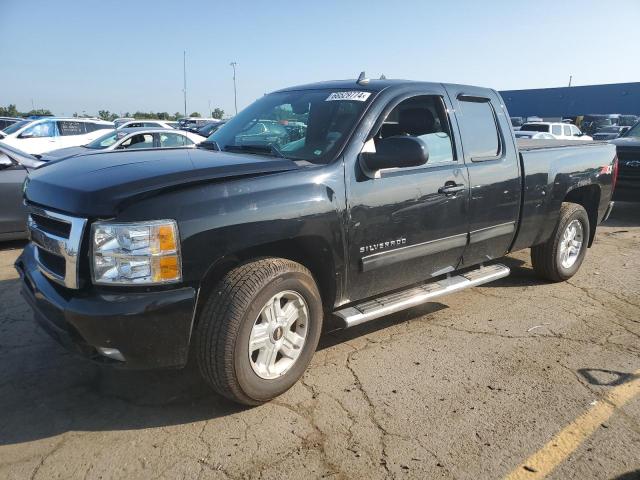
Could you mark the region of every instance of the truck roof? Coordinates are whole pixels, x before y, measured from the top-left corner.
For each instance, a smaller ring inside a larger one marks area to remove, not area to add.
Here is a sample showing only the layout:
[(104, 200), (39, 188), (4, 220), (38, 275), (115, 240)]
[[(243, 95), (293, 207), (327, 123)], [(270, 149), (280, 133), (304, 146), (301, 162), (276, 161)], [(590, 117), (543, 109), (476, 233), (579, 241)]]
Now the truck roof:
[(448, 83), (444, 84), (439, 82), (432, 82), (397, 79), (370, 79), (365, 83), (358, 83), (357, 79), (349, 79), (345, 80), (333, 80), (293, 86), (277, 90), (273, 93), (300, 90), (325, 89), (356, 89), (374, 92), (379, 92), (390, 87), (398, 87), (412, 85), (420, 85), (424, 86), (435, 85), (454, 85)]

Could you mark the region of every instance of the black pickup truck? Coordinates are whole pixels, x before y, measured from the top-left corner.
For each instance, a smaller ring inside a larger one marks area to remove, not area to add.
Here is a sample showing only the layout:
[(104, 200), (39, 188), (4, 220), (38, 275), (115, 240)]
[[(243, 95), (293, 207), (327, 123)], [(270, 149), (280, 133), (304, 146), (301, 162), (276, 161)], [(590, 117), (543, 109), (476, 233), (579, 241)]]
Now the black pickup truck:
[(619, 160), (619, 176), (614, 197), (614, 201), (627, 201), (640, 202), (640, 123), (637, 123), (628, 131), (622, 136), (610, 142), (617, 146), (617, 153)]
[[(361, 78), (288, 88), (262, 97), (215, 132), (199, 149), (124, 151), (78, 157), (51, 163), (31, 173), (25, 187), (31, 240), (15, 264), (23, 280), (22, 292), (34, 310), (37, 321), (60, 342), (96, 360), (133, 368), (182, 367), (193, 354), (205, 379), (222, 395), (247, 405), (268, 401), (291, 387), (304, 372), (316, 348), (324, 319), (349, 327), (508, 275), (509, 269), (495, 261), (509, 252), (531, 247), (534, 270), (549, 281), (563, 281), (575, 274), (594, 238), (597, 225), (610, 213), (617, 161), (615, 147), (606, 143), (564, 144), (557, 141), (516, 145), (507, 111), (497, 91), (470, 86)], [(293, 140), (283, 128), (253, 144), (245, 136), (258, 122), (304, 125)]]

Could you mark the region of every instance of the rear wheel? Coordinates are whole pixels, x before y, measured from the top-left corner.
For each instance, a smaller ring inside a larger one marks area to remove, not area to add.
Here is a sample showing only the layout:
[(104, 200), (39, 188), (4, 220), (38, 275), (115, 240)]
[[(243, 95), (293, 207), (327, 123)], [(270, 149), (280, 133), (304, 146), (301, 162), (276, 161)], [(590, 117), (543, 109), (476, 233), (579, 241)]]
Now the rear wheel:
[(585, 257), (590, 228), (588, 215), (586, 211), (581, 205), (564, 202), (560, 210), (560, 217), (551, 237), (543, 244), (532, 247), (531, 256), (534, 271), (542, 278), (556, 282), (567, 280), (573, 276), (579, 269)]
[(266, 258), (242, 265), (229, 272), (214, 289), (200, 316), (196, 334), (198, 364), (203, 377), (218, 393), (234, 401), (249, 405), (255, 405), (268, 401), (286, 391), (301, 377), (315, 352), (321, 331), (323, 312), (320, 296), (312, 275), (305, 267), (292, 261), (278, 258)]

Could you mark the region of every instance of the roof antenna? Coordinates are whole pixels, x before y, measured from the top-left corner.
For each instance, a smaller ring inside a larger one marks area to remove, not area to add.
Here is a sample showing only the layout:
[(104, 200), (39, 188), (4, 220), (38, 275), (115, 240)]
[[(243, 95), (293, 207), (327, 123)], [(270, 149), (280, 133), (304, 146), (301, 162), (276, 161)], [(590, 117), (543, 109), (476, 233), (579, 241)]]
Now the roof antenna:
[(362, 71), (359, 76), (356, 83), (360, 85), (364, 85), (368, 84), (370, 80), (368, 78), (367, 79), (364, 71)]
[(385, 80), (386, 78), (387, 77), (383, 74), (382, 73), (379, 79), (381, 80)]

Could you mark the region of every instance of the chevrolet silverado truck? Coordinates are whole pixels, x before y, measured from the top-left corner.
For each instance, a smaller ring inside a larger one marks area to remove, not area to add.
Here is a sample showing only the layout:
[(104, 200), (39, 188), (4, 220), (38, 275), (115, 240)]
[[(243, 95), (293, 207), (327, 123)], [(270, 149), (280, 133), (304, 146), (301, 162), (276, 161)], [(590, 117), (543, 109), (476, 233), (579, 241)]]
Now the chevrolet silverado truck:
[(617, 153), (619, 160), (619, 180), (614, 197), (614, 201), (627, 201), (640, 202), (640, 123), (638, 123), (619, 138), (611, 141), (617, 148)]
[[(45, 165), (31, 173), (24, 187), (31, 241), (15, 264), (22, 278), (22, 292), (34, 311), (36, 320), (61, 343), (93, 359), (130, 368), (182, 367), (193, 357), (206, 381), (220, 394), (248, 406), (268, 401), (287, 390), (301, 377), (313, 356), (324, 322), (348, 328), (510, 274), (498, 259), (511, 252), (531, 247), (533, 268), (541, 277), (557, 283), (573, 276), (581, 265), (599, 224), (610, 212), (616, 172), (616, 147), (605, 143), (564, 144), (556, 140), (516, 144), (504, 102), (495, 90), (461, 85), (388, 80), (361, 79), (329, 82), (288, 88), (264, 96), (238, 114), (195, 149), (117, 151), (77, 157)], [(301, 134), (290, 139), (288, 129), (277, 129), (254, 144), (246, 140), (256, 123), (302, 123)]]

